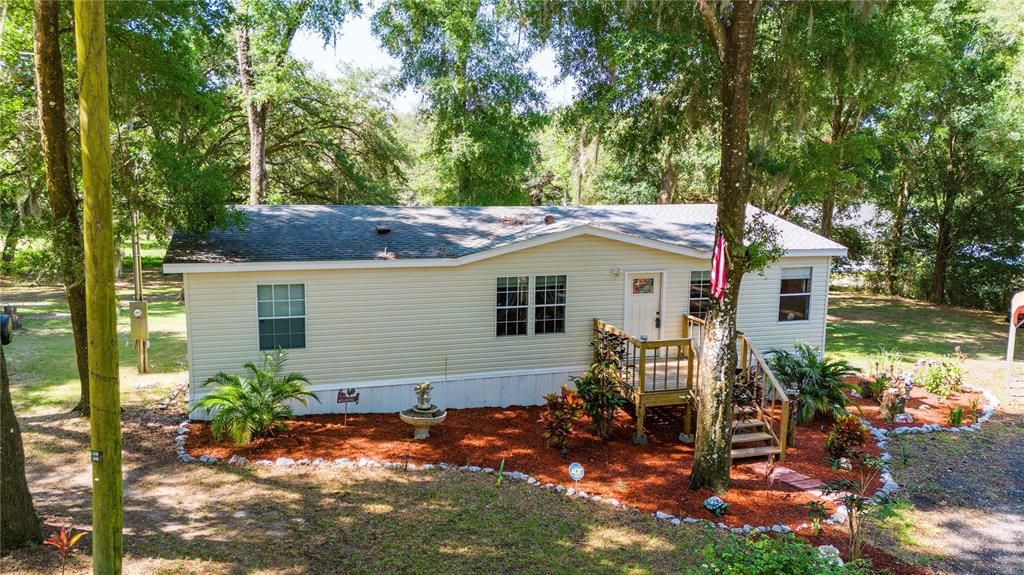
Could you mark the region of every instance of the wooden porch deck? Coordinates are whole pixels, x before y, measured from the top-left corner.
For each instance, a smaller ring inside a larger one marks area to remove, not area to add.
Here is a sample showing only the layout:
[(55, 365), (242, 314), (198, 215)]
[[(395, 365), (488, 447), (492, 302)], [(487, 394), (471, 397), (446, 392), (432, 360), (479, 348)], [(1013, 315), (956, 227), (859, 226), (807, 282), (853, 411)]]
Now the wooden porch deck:
[[(704, 326), (703, 320), (687, 315), (684, 319), (683, 338), (663, 340), (640, 340), (599, 319), (594, 320), (595, 342), (602, 338), (610, 338), (618, 348), (616, 354), (620, 359), (622, 374), (621, 393), (634, 408), (636, 422), (635, 443), (646, 443), (644, 426), (645, 412), (648, 407), (683, 405), (682, 437), (693, 438), (693, 407), (698, 400), (700, 352)], [(791, 431), (789, 422), (790, 400), (764, 360), (741, 332), (737, 340), (740, 361), (737, 372), (737, 402), (734, 406), (733, 458), (751, 457), (776, 454), (782, 461)]]

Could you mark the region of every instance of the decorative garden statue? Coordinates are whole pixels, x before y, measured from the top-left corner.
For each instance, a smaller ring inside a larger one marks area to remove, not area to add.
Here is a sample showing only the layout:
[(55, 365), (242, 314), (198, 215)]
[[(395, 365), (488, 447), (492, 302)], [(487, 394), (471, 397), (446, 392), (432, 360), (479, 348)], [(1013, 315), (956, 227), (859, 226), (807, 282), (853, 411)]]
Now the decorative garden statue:
[(440, 409), (431, 403), (432, 384), (427, 382), (414, 386), (414, 391), (417, 398), (416, 406), (399, 412), (400, 419), (414, 427), (414, 439), (420, 440), (428, 438), (430, 428), (444, 421), (447, 414), (446, 410)]
[(425, 411), (432, 410), (431, 397), (432, 385), (430, 382), (426, 382), (413, 387), (418, 400), (416, 407), (417, 409)]

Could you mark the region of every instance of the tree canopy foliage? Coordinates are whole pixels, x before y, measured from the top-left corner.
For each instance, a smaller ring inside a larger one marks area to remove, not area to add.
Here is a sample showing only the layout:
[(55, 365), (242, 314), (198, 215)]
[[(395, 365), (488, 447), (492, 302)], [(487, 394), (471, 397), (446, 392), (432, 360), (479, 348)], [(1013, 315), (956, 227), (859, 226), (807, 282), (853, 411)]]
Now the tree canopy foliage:
[[(264, 117), (264, 175), (256, 199), (270, 203), (441, 203), (474, 204), (707, 202), (718, 199), (720, 144), (719, 64), (695, 6), (671, 2), (381, 0), (363, 3), (346, 0), (187, 0), (152, 4), (113, 3), (107, 8), (115, 207), (119, 236), (127, 236), (131, 210), (138, 210), (144, 230), (162, 237), (172, 228), (202, 229), (232, 223), (230, 204), (252, 201), (251, 102)], [(871, 285), (884, 292), (1002, 310), (1009, 291), (1024, 288), (1024, 11), (1019, 3), (992, 0), (760, 3), (751, 76), (748, 170), (753, 203), (849, 245), (852, 257), (840, 265), (867, 270)], [(45, 190), (32, 57), (32, 6), (28, 0), (6, 2), (0, 46), (0, 231), (8, 264), (47, 243), (53, 232)], [(383, 49), (399, 62), (394, 72), (348, 69), (329, 79), (288, 49), (300, 30), (344, 49), (343, 22), (366, 17)], [(64, 2), (60, 22), (71, 163), (76, 189), (80, 188), (70, 2)], [(570, 103), (550, 105), (530, 61), (539, 55), (552, 55), (562, 79), (576, 87)], [(417, 111), (397, 115), (392, 98), (409, 87), (423, 98)], [(239, 58), (240, 30), (244, 30), (252, 82), (246, 89)], [(52, 257), (31, 260), (45, 267)]]

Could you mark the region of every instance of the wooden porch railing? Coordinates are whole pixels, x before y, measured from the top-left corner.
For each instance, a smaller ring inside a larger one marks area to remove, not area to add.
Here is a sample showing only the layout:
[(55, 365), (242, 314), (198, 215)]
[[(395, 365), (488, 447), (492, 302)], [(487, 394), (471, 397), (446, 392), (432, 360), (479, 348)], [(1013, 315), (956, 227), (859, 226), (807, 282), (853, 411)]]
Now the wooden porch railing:
[[(614, 336), (621, 346), (617, 353), (621, 360), (622, 378), (622, 395), (635, 406), (637, 425), (634, 442), (645, 443), (644, 424), (645, 408), (656, 406), (679, 405), (689, 406), (697, 372), (695, 365), (697, 355), (692, 341), (688, 338), (660, 340), (643, 340), (630, 335), (616, 327), (599, 319), (594, 319), (594, 335), (596, 341), (606, 334)], [(690, 422), (688, 407), (684, 425), (684, 433), (690, 434)]]
[[(756, 349), (745, 334), (738, 332), (737, 337), (738, 369), (737, 385), (734, 396), (743, 392), (751, 397), (744, 398), (750, 402), (734, 405), (734, 417), (760, 420), (778, 448), (778, 460), (784, 460), (786, 453), (786, 448), (792, 441), (790, 416), (791, 402), (789, 397), (762, 356)], [(705, 325), (704, 320), (691, 315), (685, 315), (683, 325), (683, 335), (692, 341), (696, 352), (698, 372), (694, 377), (696, 384), (695, 390), (700, 388), (699, 370)], [(742, 413), (746, 409), (752, 409), (753, 413)]]

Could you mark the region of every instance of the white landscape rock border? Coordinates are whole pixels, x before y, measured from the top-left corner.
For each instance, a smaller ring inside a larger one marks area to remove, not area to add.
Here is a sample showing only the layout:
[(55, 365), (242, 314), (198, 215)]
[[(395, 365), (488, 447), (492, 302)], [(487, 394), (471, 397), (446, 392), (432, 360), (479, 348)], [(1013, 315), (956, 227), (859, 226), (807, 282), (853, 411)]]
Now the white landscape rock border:
[[(898, 435), (949, 432), (967, 433), (979, 430), (983, 424), (993, 417), (1000, 403), (994, 394), (990, 390), (982, 389), (982, 394), (986, 401), (983, 407), (983, 413), (976, 422), (968, 426), (964, 425), (958, 427), (942, 426), (938, 424), (927, 424), (916, 426), (905, 426), (897, 427), (891, 430), (875, 427), (867, 420), (861, 417), (861, 420), (867, 428), (881, 451), (880, 459), (884, 463), (879, 477), (883, 482), (883, 486), (878, 490), (873, 498), (877, 502), (881, 502), (891, 496), (900, 487), (893, 477), (889, 466), (892, 456), (887, 450), (889, 437)], [(841, 507), (844, 512), (846, 507)]]
[[(186, 420), (178, 425), (174, 440), (175, 448), (179, 460), (184, 463), (214, 465), (223, 464), (244, 466), (248, 465), (272, 467), (309, 466), (315, 467), (403, 469), (425, 471), (437, 470), (497, 475), (497, 471), (492, 467), (458, 466), (443, 462), (432, 464), (418, 464), (399, 462), (384, 462), (362, 457), (357, 459), (343, 458), (328, 460), (323, 458), (295, 460), (281, 456), (275, 460), (266, 459), (251, 461), (244, 457), (233, 455), (227, 460), (205, 455), (196, 458), (188, 454), (185, 446), (190, 430), (190, 422)], [(614, 498), (606, 498), (559, 484), (545, 483), (520, 471), (502, 471), (506, 479), (525, 482), (529, 485), (552, 491), (569, 498), (589, 501), (640, 514), (639, 509), (620, 502)], [(791, 528), (783, 524), (756, 526), (746, 525), (731, 528), (723, 522), (718, 522), (687, 516), (678, 517), (661, 511), (651, 513), (656, 519), (666, 521), (673, 525), (690, 524), (700, 524), (742, 535), (754, 533), (767, 533), (784, 534), (793, 532)]]

